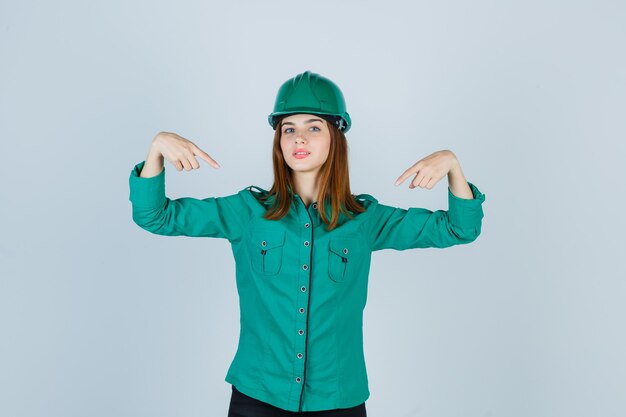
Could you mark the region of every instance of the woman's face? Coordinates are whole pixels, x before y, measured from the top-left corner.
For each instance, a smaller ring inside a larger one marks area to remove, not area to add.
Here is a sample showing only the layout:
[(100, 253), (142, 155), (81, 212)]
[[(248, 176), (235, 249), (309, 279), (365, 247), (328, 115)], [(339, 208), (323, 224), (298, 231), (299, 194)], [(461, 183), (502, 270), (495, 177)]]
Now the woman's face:
[[(294, 114), (283, 118), (280, 124), (277, 128), (281, 129), (280, 143), (284, 159), (289, 167), (295, 172), (312, 172), (317, 173), (326, 160), (329, 152), (331, 139), (329, 130), (324, 119), (318, 116), (310, 114)], [(299, 154), (298, 150), (304, 152)]]

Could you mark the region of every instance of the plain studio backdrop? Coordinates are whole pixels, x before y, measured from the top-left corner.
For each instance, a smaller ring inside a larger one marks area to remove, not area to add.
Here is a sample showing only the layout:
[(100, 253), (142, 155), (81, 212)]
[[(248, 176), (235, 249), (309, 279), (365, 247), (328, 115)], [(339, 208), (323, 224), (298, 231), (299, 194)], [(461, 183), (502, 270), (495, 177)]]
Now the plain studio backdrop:
[(271, 143), (274, 132), (267, 122), (278, 88), (286, 80), (308, 69), (331, 79), (342, 88), (354, 124), (348, 135), (352, 192), (371, 194), (388, 206), (448, 209), (446, 176), (431, 190), (393, 185), (398, 175), (420, 159), (442, 148), (455, 151), (466, 177), (486, 195), (482, 233), (472, 244), (442, 249), (387, 250), (373, 253), (364, 328), (366, 359), (371, 395), (367, 402), (368, 416), (489, 417), (626, 416), (625, 254), (626, 4), (618, 1), (377, 1), (197, 1), (19, 2), (2, 0), (0, 11), (0, 179), (0, 415), (8, 417), (110, 417), (226, 416), (231, 387), (223, 380), (238, 345), (239, 315), (232, 254), (228, 240), (157, 236), (132, 223), (128, 179), (132, 166), (145, 159), (152, 138), (160, 131), (173, 131), (193, 141), (222, 164), (218, 171), (201, 161), (201, 170), (179, 172), (166, 162), (166, 192), (169, 198), (226, 196), (249, 185), (272, 186)]

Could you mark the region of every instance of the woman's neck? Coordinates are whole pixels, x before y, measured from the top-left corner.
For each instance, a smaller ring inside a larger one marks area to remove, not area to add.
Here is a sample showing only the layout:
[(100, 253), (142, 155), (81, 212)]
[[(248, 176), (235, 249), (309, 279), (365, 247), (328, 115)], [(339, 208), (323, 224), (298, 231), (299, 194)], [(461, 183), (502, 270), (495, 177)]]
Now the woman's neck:
[(316, 201), (318, 196), (319, 186), (317, 172), (294, 172), (293, 179), (294, 181), (295, 191), (300, 197), (307, 208), (311, 203)]

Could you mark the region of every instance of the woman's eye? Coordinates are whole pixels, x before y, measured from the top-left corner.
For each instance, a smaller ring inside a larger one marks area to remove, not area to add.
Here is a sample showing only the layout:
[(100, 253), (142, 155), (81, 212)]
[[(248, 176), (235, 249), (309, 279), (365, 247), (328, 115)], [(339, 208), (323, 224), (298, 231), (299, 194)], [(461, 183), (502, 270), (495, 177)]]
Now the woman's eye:
[[(293, 128), (292, 128), (289, 128), (285, 129), (283, 133), (287, 134), (289, 133), (293, 133), (289, 131), (293, 130)], [(313, 129), (317, 129), (317, 131), (321, 131), (318, 127), (314, 126), (310, 128)]]

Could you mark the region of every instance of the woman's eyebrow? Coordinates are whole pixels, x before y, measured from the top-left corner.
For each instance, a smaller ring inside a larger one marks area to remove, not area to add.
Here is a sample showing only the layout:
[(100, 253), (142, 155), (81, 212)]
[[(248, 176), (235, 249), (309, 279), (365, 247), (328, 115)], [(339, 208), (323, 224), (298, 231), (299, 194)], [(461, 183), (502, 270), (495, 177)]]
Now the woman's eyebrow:
[[(306, 121), (305, 120), (304, 124), (310, 123), (316, 121), (322, 122), (322, 120), (320, 119), (310, 119)], [(285, 125), (295, 125), (294, 123), (290, 122), (283, 122), (282, 124), (281, 122), (281, 127)]]

